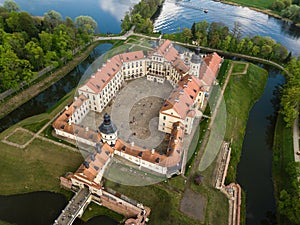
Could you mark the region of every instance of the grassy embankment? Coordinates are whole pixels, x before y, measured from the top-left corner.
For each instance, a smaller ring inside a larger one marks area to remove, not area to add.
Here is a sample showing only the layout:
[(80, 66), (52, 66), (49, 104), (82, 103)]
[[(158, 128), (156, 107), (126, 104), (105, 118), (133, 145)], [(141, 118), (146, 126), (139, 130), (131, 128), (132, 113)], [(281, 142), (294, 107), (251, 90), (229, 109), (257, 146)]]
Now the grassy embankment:
[[(275, 128), (273, 148), (273, 155), (272, 174), (274, 183), (275, 191), (275, 195), (276, 201), (279, 201), (280, 191), (284, 190), (290, 190), (292, 187), (293, 180), (287, 172), (287, 168), (289, 168), (289, 164), (294, 161), (293, 141), (293, 137), (292, 128), (287, 128), (283, 119), (281, 115), (278, 115)], [(278, 213), (277, 216), (278, 222), (283, 225), (291, 224), (291, 222), (287, 220)]]
[[(259, 99), (262, 94), (264, 90), (267, 78), (267, 71), (259, 67), (249, 63), (249, 66), (246, 74), (232, 74), (224, 94), (226, 104), (227, 116), (227, 121), (225, 137), (224, 137), (226, 141), (230, 141), (232, 138), (232, 146), (231, 158), (226, 179), (226, 184), (236, 181), (236, 169), (240, 158), (242, 147), (243, 140), (249, 112), (255, 102)], [(244, 69), (240, 67), (242, 66), (235, 67), (232, 72), (240, 72)]]

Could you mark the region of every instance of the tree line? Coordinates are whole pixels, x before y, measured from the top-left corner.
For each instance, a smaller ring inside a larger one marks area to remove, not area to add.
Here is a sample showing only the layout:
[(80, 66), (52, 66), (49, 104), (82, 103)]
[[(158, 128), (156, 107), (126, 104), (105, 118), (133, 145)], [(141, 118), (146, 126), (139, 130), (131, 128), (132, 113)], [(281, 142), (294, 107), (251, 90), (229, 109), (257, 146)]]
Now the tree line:
[(287, 18), (291, 20), (296, 23), (300, 23), (300, 0), (277, 0), (273, 2), (271, 6), (271, 9), (279, 13), (282, 17)]
[(126, 13), (126, 14), (121, 24), (121, 27), (123, 31), (127, 31), (133, 26), (135, 26), (135, 31), (139, 33), (144, 33), (148, 34), (153, 32), (153, 23), (151, 20), (151, 18), (163, 1), (161, 0), (141, 0), (138, 4), (134, 5), (134, 6), (130, 13)]
[[(190, 42), (203, 46), (222, 50), (232, 52), (239, 53), (262, 58), (275, 61), (281, 63), (290, 61), (291, 55), (285, 47), (270, 37), (258, 36), (258, 35), (251, 37), (242, 37), (241, 25), (239, 23), (235, 23), (233, 28), (231, 31), (228, 26), (226, 26), (222, 23), (218, 22), (214, 22), (210, 23), (204, 20), (193, 24), (191, 29), (187, 28), (183, 28), (181, 33), (177, 37), (178, 41)], [(164, 35), (168, 38), (174, 39), (177, 35), (172, 34), (170, 35)]]
[(35, 76), (36, 72), (48, 66), (52, 65), (56, 67), (64, 63), (73, 57), (74, 50), (87, 44), (91, 39), (97, 24), (91, 17), (85, 16), (78, 16), (74, 21), (68, 17), (63, 21), (61, 14), (53, 10), (46, 12), (43, 17), (33, 16), (27, 12), (21, 11), (18, 5), (14, 2), (9, 0), (4, 2), (3, 6), (0, 9), (0, 93), (10, 88), (17, 89), (22, 81), (28, 83)]
[(284, 120), (286, 123), (287, 127), (292, 127), (296, 118), (299, 116), (300, 104), (300, 57), (296, 58), (298, 59), (294, 58), (287, 64), (286, 69), (289, 73), (289, 75), (286, 79), (286, 82), (284, 87), (282, 90), (281, 104), (281, 108), (280, 112), (283, 116)]

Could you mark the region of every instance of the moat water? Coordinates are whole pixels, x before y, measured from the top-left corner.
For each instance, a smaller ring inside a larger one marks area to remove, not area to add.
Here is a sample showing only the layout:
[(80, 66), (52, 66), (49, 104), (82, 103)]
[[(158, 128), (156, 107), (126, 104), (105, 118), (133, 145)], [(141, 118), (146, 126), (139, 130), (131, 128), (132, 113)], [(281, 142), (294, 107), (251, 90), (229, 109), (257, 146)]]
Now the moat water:
[[(268, 69), (270, 75), (263, 95), (250, 112), (242, 152), (241, 160), (238, 166), (237, 175), (238, 181), (246, 192), (247, 196), (247, 225), (272, 224), (276, 207), (273, 192), (273, 184), (271, 174), (271, 163), (272, 157), (270, 139), (273, 135), (272, 122), (271, 118), (275, 112), (271, 103), (274, 99), (273, 90), (285, 81), (278, 70)], [(196, 0), (190, 2), (199, 2), (203, 8), (207, 8), (210, 11), (206, 14), (200, 11), (182, 7), (175, 5), (175, 1), (166, 0), (160, 15), (155, 22), (155, 29), (167, 33), (172, 33), (184, 27), (191, 27), (192, 23), (202, 20), (222, 22), (232, 28), (235, 21), (242, 24), (243, 35), (263, 35), (270, 36), (287, 47), (294, 54), (300, 54), (300, 49), (294, 46), (300, 46), (300, 29), (288, 23), (243, 7), (235, 7), (212, 1)], [(72, 19), (80, 15), (91, 15), (98, 23), (100, 32), (109, 32), (116, 33), (120, 32), (120, 21), (128, 9), (139, 0), (114, 0), (110, 1), (104, 0), (89, 0), (85, 1), (73, 0), (56, 0), (46, 1), (34, 0), (30, 1), (16, 0), (22, 9), (36, 15), (43, 15), (46, 11), (53, 9), (60, 12), (64, 17), (69, 15)], [(55, 218), (66, 204), (66, 200), (63, 195), (47, 192), (38, 192), (21, 195), (0, 196), (0, 219), (13, 223), (21, 224), (40, 225), (47, 224)], [(46, 90), (5, 117), (0, 120), (0, 132), (23, 119), (46, 111), (68, 92), (77, 86), (82, 74), (97, 57), (110, 49), (111, 44), (102, 44), (95, 48), (88, 58), (73, 71)], [(117, 224), (106, 217), (96, 217), (85, 224)], [(49, 207), (39, 207), (39, 204), (49, 205)], [(48, 213), (43, 215), (44, 209), (48, 209)], [(78, 219), (77, 224), (83, 224)], [(43, 219), (38, 217), (44, 215)]]

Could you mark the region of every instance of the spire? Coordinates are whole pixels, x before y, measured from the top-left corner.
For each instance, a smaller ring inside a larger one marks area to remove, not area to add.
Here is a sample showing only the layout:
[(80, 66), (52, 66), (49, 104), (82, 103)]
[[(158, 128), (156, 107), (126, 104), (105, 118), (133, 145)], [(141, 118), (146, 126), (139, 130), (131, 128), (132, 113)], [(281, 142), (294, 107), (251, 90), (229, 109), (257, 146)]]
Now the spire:
[(111, 122), (110, 115), (106, 113), (105, 113), (104, 117), (103, 115), (104, 120), (102, 124), (99, 127), (99, 131), (104, 134), (112, 134), (116, 132), (117, 131), (117, 127)]

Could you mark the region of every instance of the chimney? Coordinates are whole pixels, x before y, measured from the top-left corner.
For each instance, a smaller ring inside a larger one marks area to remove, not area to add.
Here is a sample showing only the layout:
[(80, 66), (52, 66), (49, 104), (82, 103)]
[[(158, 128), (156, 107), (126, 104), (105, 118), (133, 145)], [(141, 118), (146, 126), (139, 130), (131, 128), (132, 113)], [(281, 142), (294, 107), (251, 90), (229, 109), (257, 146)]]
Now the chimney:
[(102, 72), (101, 71), (100, 67), (99, 69), (97, 69), (98, 72)]
[(131, 144), (132, 148), (134, 146), (134, 142), (132, 140)]
[(93, 74), (92, 73), (91, 78), (95, 78), (95, 75)]
[(65, 106), (65, 110), (68, 110), (70, 108), (67, 106)]
[(155, 149), (153, 148), (151, 151), (152, 156), (155, 152)]
[(90, 131), (89, 130), (89, 127), (85, 127), (86, 132)]
[(177, 138), (176, 140), (175, 138), (174, 143), (177, 144), (178, 142)]
[(179, 103), (179, 98), (177, 96), (175, 99), (175, 102)]

